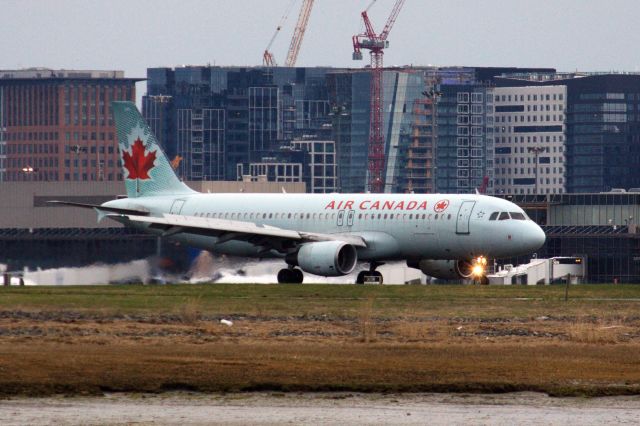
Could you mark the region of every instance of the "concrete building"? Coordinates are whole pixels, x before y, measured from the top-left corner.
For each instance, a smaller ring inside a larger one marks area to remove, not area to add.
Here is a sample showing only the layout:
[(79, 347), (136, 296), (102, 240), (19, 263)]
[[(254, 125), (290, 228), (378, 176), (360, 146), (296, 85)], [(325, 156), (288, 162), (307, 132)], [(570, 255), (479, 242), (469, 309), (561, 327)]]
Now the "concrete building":
[(495, 192), (499, 194), (553, 194), (565, 192), (565, 133), (566, 85), (551, 86), (499, 87), (494, 89), (495, 155), (495, 177), (494, 182)]
[(122, 179), (114, 127), (110, 111), (110, 101), (123, 100), (135, 101), (135, 83), (142, 79), (125, 78), (123, 71), (62, 70), (38, 69), (0, 71), (0, 181), (113, 181)]
[(640, 166), (640, 83), (640, 74), (590, 73), (575, 73), (567, 74), (547, 73), (508, 74), (495, 80), (499, 87), (532, 86), (566, 86), (567, 99), (565, 123), (566, 134), (565, 147), (565, 186), (568, 193), (592, 193), (606, 191), (616, 188), (640, 188), (640, 173), (636, 173)]

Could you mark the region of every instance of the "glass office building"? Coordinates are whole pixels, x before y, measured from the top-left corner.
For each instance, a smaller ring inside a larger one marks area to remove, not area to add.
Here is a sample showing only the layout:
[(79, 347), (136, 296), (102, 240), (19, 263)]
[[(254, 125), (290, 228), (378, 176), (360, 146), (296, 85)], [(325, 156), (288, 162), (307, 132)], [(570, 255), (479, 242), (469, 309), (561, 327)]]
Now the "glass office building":
[(614, 188), (640, 188), (640, 175), (637, 171), (640, 167), (640, 74), (593, 74), (541, 74), (509, 75), (496, 79), (497, 84), (503, 87), (534, 85), (566, 85), (567, 98), (565, 124), (566, 131), (565, 154), (565, 179), (566, 191), (570, 193), (588, 193), (608, 191)]

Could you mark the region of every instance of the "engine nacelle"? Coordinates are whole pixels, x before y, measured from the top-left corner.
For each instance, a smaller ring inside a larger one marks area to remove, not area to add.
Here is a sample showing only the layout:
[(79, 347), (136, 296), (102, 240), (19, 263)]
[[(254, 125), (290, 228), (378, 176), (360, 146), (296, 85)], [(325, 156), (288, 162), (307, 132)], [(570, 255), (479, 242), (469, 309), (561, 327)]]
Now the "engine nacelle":
[(465, 279), (471, 277), (473, 265), (471, 261), (465, 260), (436, 260), (424, 259), (417, 262), (408, 262), (408, 266), (419, 269), (425, 274), (432, 277), (440, 279)]
[[(304, 271), (313, 274), (323, 276), (341, 276), (351, 273), (355, 268), (357, 261), (357, 252), (354, 246), (340, 241), (323, 241), (303, 244), (298, 251), (294, 259), (287, 259), (288, 262), (297, 264)], [(295, 260), (295, 262), (290, 262), (290, 260)]]

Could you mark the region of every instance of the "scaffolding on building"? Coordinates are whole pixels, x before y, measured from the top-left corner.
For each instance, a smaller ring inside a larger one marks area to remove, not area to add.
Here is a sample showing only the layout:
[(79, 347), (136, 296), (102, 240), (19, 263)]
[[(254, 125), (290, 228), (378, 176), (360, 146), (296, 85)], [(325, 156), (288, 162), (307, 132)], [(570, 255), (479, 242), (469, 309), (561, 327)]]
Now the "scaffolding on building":
[(414, 101), (412, 109), (412, 118), (409, 143), (406, 149), (404, 173), (402, 177), (401, 186), (403, 192), (412, 193), (435, 193), (434, 158), (436, 136), (435, 129), (435, 111), (433, 99), (421, 98)]

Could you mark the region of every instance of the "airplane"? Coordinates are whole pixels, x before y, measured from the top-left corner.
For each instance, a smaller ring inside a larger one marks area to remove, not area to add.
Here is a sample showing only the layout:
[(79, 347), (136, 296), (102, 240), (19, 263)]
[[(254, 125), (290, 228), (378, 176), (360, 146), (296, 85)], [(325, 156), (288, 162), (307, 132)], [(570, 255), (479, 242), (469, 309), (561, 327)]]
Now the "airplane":
[(59, 204), (96, 209), (100, 221), (106, 217), (133, 228), (190, 246), (218, 253), (245, 257), (282, 259), (286, 266), (276, 274), (278, 283), (303, 283), (304, 273), (322, 276), (343, 276), (351, 273), (360, 262), (369, 262), (369, 268), (359, 272), (356, 283), (375, 281), (381, 283), (383, 278), (377, 267), (389, 261), (406, 261), (407, 265), (435, 278), (462, 280), (469, 279), (486, 280), (486, 260), (532, 254), (545, 243), (545, 233), (520, 207), (506, 200), (479, 194), (336, 194), (253, 194), (247, 193), (221, 194), (196, 192), (181, 181), (134, 103), (112, 102), (127, 196), (98, 205), (65, 202)]

